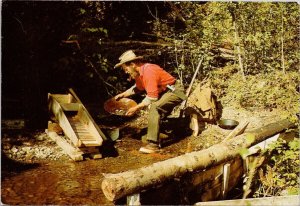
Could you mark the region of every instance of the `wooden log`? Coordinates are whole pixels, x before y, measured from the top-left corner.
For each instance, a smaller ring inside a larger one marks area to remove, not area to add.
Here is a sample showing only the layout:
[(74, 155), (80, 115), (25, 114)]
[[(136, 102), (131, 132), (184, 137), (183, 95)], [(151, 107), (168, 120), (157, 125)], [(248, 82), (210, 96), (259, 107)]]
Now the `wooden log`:
[(258, 198), (240, 199), (232, 200), (220, 201), (200, 202), (196, 203), (195, 206), (216, 206), (216, 205), (220, 206), (224, 205), (233, 206), (231, 205), (239, 206), (243, 206), (247, 205), (256, 206), (267, 205), (278, 206), (287, 205), (292, 206), (296, 206), (300, 205), (300, 202), (299, 195), (293, 195), (289, 196), (278, 196), (270, 197)]
[(171, 179), (180, 177), (185, 173), (202, 170), (209, 167), (214, 166), (227, 161), (239, 155), (240, 148), (247, 148), (262, 141), (271, 136), (294, 126), (295, 125), (287, 120), (280, 120), (282, 121), (275, 122), (247, 133), (245, 133), (233, 139), (228, 140), (227, 142), (214, 145), (207, 149), (201, 151), (197, 151), (189, 153), (144, 167), (116, 174), (104, 174), (104, 178), (101, 185), (104, 194), (108, 200), (113, 201), (130, 194), (137, 193), (142, 190), (161, 184), (166, 181)]

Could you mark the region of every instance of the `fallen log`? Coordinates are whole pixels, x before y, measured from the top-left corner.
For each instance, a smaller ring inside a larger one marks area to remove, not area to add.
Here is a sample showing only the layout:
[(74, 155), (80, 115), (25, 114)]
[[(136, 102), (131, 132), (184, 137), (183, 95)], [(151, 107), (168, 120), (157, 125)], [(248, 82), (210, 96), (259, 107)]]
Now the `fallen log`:
[(260, 142), (275, 134), (276, 134), (294, 126), (295, 125), (287, 120), (283, 120), (266, 125), (251, 132), (248, 132), (222, 143), (214, 145), (207, 149), (193, 152), (163, 161), (155, 163), (149, 166), (116, 174), (104, 174), (104, 178), (101, 186), (104, 194), (108, 200), (113, 201), (130, 194), (133, 194), (156, 185), (159, 185), (168, 180), (181, 177), (184, 173), (200, 171), (209, 167), (214, 166), (229, 160), (237, 156), (242, 148), (247, 148)]

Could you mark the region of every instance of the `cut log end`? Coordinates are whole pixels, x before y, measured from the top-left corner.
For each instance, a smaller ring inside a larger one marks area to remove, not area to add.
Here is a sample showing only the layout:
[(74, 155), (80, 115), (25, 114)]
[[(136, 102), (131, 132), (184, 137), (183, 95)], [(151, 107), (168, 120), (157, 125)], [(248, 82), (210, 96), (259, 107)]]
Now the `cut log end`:
[(102, 182), (101, 187), (103, 192), (105, 196), (109, 201), (113, 201), (116, 200), (116, 195), (115, 191), (117, 191), (116, 186), (117, 185), (113, 182), (109, 181), (109, 179), (104, 179)]

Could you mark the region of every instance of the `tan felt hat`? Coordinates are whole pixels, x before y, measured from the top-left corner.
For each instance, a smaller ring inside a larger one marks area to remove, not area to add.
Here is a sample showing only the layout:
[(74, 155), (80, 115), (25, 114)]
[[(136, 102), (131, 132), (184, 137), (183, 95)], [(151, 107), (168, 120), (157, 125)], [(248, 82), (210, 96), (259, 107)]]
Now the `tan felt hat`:
[(141, 59), (144, 57), (142, 56), (136, 56), (134, 52), (131, 50), (129, 50), (125, 52), (119, 57), (120, 62), (115, 65), (114, 68), (120, 67), (123, 64), (137, 59)]

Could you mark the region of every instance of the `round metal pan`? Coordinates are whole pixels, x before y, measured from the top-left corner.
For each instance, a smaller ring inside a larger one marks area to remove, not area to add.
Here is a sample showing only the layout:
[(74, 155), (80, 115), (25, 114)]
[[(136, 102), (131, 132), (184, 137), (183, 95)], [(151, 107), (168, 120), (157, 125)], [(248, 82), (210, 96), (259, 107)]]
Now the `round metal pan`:
[(104, 108), (108, 113), (120, 116), (125, 116), (126, 113), (128, 109), (137, 105), (137, 104), (134, 100), (127, 98), (122, 98), (118, 100), (115, 100), (115, 98), (110, 98), (112, 99), (108, 99), (104, 104)]
[(220, 127), (224, 129), (230, 129), (230, 130), (235, 128), (239, 123), (238, 121), (230, 119), (222, 119), (217, 122), (219, 126)]

